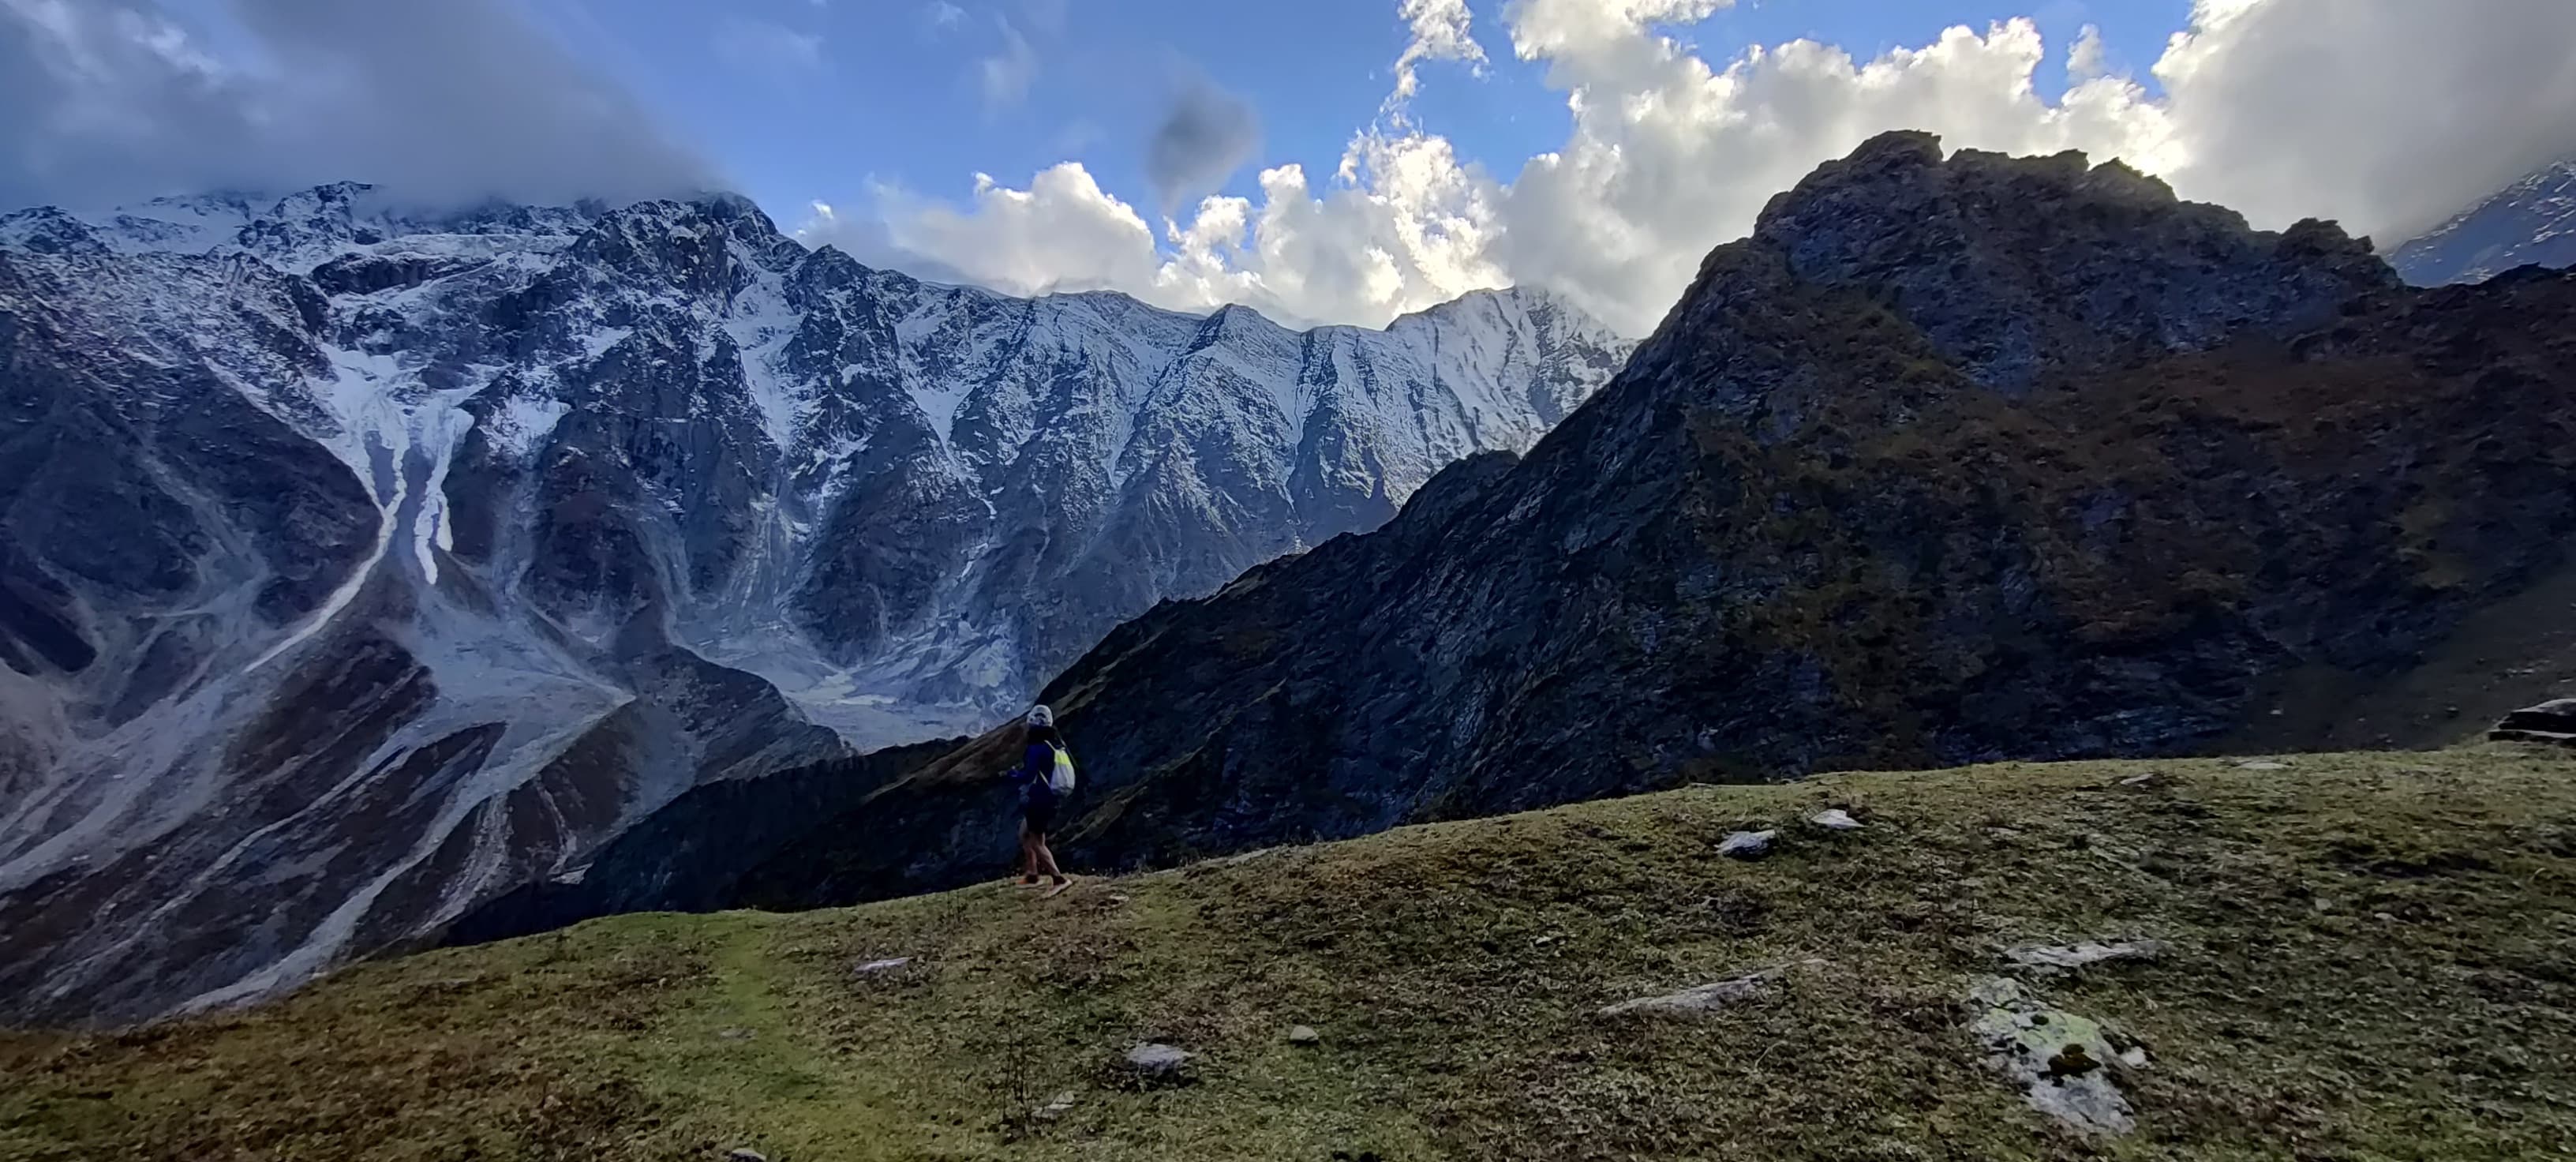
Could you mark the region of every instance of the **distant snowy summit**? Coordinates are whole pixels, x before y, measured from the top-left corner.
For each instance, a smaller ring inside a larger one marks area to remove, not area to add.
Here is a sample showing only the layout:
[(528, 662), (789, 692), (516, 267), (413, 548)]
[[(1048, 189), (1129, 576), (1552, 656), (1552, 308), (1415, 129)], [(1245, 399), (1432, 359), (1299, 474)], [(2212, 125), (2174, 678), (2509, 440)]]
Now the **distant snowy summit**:
[[(1478, 292), (1377, 328), (1286, 329), (1241, 306), (1193, 317), (1103, 291), (1024, 300), (868, 268), (832, 250), (808, 251), (734, 194), (609, 208), (494, 205), (441, 215), (398, 210), (361, 183), (337, 183), (271, 200), (237, 193), (165, 199), (93, 214), (40, 208), (0, 217), (0, 246), (57, 257), (248, 256), (303, 279), (341, 310), (316, 437), (365, 476), (367, 441), (407, 451), (416, 432), (446, 433), (426, 454), (446, 464), (459, 452), (530, 473), (585, 446), (566, 416), (708, 420), (718, 429), (698, 445), (609, 447), (625, 478), (686, 527), (637, 537), (659, 545), (674, 630), (696, 650), (760, 671), (804, 700), (810, 713), (870, 744), (968, 728), (1007, 709), (1108, 629), (1163, 598), (1208, 593), (1254, 563), (1381, 523), (1439, 467), (1478, 450), (1524, 450), (1619, 368), (1632, 345), (1558, 297), (1530, 288)], [(98, 303), (102, 323), (164, 315), (145, 285)], [(589, 591), (591, 620), (615, 621), (644, 594)], [(538, 558), (499, 582), (556, 582), (561, 561)]]
[[(0, 938), (0, 1014), (143, 1014), (256, 993), (353, 953), (417, 937), (510, 885), (577, 870), (602, 840), (685, 788), (870, 746), (973, 730), (1003, 718), (1111, 628), (1164, 600), (1210, 594), (1253, 564), (1382, 524), (1441, 467), (1476, 452), (1525, 449), (1617, 372), (1632, 346), (1555, 296), (1529, 289), (1480, 292), (1378, 328), (1287, 330), (1242, 307), (1189, 316), (1105, 292), (1023, 299), (922, 281), (791, 240), (742, 197), (416, 213), (341, 183), (271, 199), (218, 194), (87, 213), (41, 207), (0, 219), (0, 480), (0, 787), (0, 906), (36, 910)], [(237, 901), (248, 891), (278, 903), (253, 932)]]
[(2552, 163), (2491, 196), (2432, 231), (2397, 248), (2390, 262), (2409, 283), (2424, 286), (2480, 281), (2518, 266), (2535, 265), (2557, 268), (2576, 266), (2576, 157)]

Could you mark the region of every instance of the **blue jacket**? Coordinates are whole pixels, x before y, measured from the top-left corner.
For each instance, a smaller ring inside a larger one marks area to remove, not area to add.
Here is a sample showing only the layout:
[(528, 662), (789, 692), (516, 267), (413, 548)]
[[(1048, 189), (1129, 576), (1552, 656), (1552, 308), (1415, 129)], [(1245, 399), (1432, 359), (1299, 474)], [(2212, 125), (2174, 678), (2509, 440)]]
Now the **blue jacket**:
[(1026, 748), (1021, 766), (1010, 771), (1008, 777), (1020, 785), (1020, 795), (1024, 802), (1041, 804), (1054, 802), (1057, 796), (1051, 785), (1050, 780), (1055, 764), (1055, 751), (1045, 742), (1031, 741)]

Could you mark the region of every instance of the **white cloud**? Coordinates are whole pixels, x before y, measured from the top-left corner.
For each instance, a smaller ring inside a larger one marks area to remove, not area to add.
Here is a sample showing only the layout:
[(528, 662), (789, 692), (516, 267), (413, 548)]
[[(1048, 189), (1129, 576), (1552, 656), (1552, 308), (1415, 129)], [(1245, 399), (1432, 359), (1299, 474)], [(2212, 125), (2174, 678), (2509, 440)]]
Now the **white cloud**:
[(1024, 100), (1039, 70), (1039, 62), (1035, 50), (1007, 18), (996, 17), (1002, 44), (1001, 51), (977, 61), (977, 74), (985, 107), (989, 115), (1014, 106)]
[(728, 15), (719, 22), (713, 44), (718, 56), (737, 69), (765, 73), (812, 71), (822, 65), (822, 38), (819, 34), (800, 33), (774, 22)]
[(964, 10), (948, 0), (933, 0), (924, 10), (923, 19), (934, 32), (943, 32), (953, 30), (961, 26), (966, 14)]
[[(1947, 145), (2040, 154), (2074, 147), (2166, 176), (2185, 196), (2228, 203), (2269, 228), (2317, 214), (2393, 241), (2576, 145), (2576, 5), (2558, 0), (2488, 0), (2440, 6), (2405, 0), (2202, 0), (2153, 68), (2164, 97), (2113, 74), (2097, 33), (2063, 47), (2072, 85), (2055, 101), (2040, 98), (2033, 79), (2053, 56), (2030, 20), (1948, 30), (1931, 43), (1862, 60), (1832, 46), (1801, 40), (1711, 60), (1662, 31), (1713, 14), (1725, 0), (1514, 0), (1501, 10), (1516, 54), (1540, 65), (1570, 113), (1566, 141), (1505, 178), (1460, 161), (1445, 139), (1402, 121), (1360, 132), (1337, 175), (1320, 186), (1294, 165), (1264, 171), (1258, 199), (1210, 198), (1156, 241), (1134, 210), (1083, 178), (1074, 189), (1059, 167), (1018, 193), (986, 181), (962, 211), (909, 197), (882, 200), (896, 259), (941, 263), (1010, 290), (1074, 284), (1115, 287), (1176, 308), (1243, 301), (1285, 320), (1379, 322), (1479, 287), (1519, 281), (1554, 286), (1634, 334), (1652, 327), (1711, 248), (1745, 233), (1768, 198), (1880, 130), (1914, 127), (1942, 134)], [(1463, 6), (1406, 3), (1417, 45), (1461, 43)], [(1072, 233), (1035, 238), (1034, 221)], [(906, 220), (935, 215), (935, 231)]]
[(2068, 57), (2068, 74), (2071, 81), (2080, 83), (2102, 77), (2110, 73), (2107, 47), (2103, 40), (2098, 25), (2086, 24), (2081, 29)]
[[(971, 201), (964, 210), (886, 189), (876, 191), (886, 231), (885, 242), (899, 253), (925, 257), (967, 281), (1017, 294), (1151, 286), (1157, 263), (1151, 228), (1131, 207), (1105, 193), (1080, 163), (1064, 162), (1039, 173), (1026, 191), (1003, 187), (987, 175), (977, 174)], [(842, 243), (845, 237), (827, 216), (805, 228), (809, 241)], [(865, 258), (864, 243), (852, 252)]]
[(485, 0), (446, 0), (437, 4), (343, 3), (339, 0), (236, 0), (223, 11), (262, 58), (257, 72), (221, 63), (155, 0), (0, 0), (0, 207), (45, 202), (95, 204), (221, 187), (275, 190), (347, 179), (377, 181), (398, 195), (432, 202), (502, 196), (544, 201), (686, 192), (711, 185), (708, 165), (659, 129), (624, 92), (580, 67), (512, 8)]
[(1480, 69), (1488, 58), (1470, 34), (1471, 14), (1465, 0), (1400, 0), (1399, 15), (1409, 26), (1411, 39), (1395, 65), (1397, 81), (1391, 100), (1399, 102), (1411, 98), (1418, 90), (1417, 63), (1428, 60), (1462, 61)]
[(2186, 196), (2225, 202), (2260, 222), (2278, 223), (2306, 215), (2334, 217), (2394, 244), (2546, 162), (2576, 152), (2576, 5), (2560, 0), (2458, 0), (2443, 4), (2317, 0), (2200, 0), (2194, 31), (2176, 38), (2153, 70), (2169, 92), (2174, 131), (2191, 146), (2189, 160), (2168, 176)]

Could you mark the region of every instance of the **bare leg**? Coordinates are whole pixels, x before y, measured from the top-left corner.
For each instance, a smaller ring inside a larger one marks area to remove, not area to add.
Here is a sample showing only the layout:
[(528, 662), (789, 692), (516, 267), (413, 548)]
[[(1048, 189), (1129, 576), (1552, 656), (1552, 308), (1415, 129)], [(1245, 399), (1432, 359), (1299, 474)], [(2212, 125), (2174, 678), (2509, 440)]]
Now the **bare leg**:
[(1067, 878), (1063, 875), (1042, 833), (1033, 838), (1033, 855), (1036, 862), (1033, 870), (1052, 878), (1057, 883), (1066, 882)]
[(1024, 819), (1019, 833), (1020, 861), (1019, 865), (1020, 881), (1023, 885), (1035, 885), (1038, 881), (1039, 857), (1039, 837), (1029, 829)]

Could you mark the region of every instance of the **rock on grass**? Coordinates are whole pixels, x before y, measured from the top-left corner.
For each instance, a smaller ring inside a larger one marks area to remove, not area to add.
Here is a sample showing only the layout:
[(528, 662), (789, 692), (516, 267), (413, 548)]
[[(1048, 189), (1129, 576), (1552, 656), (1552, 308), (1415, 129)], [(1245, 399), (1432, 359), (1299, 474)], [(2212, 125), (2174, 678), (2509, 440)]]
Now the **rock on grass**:
[(1716, 852), (1722, 856), (1741, 859), (1760, 858), (1768, 853), (1777, 834), (1775, 830), (1740, 831), (1729, 834), (1719, 845)]
[(1735, 1003), (1752, 999), (1768, 988), (1769, 984), (1796, 967), (1820, 965), (1823, 961), (1810, 959), (1770, 967), (1732, 978), (1701, 985), (1664, 995), (1639, 998), (1610, 1005), (1599, 1010), (1599, 1016), (1617, 1016), (1636, 1013), (1686, 1014), (1711, 1011)]
[(2133, 1108), (2115, 1082), (2117, 1070), (2143, 1067), (2147, 1061), (2143, 1048), (2099, 1022), (2045, 1004), (2016, 982), (2002, 977), (1983, 977), (1972, 983), (1967, 999), (1972, 1033), (1986, 1052), (1988, 1066), (2017, 1083), (2031, 1107), (2085, 1134), (2110, 1136), (2128, 1133), (2135, 1126)]

